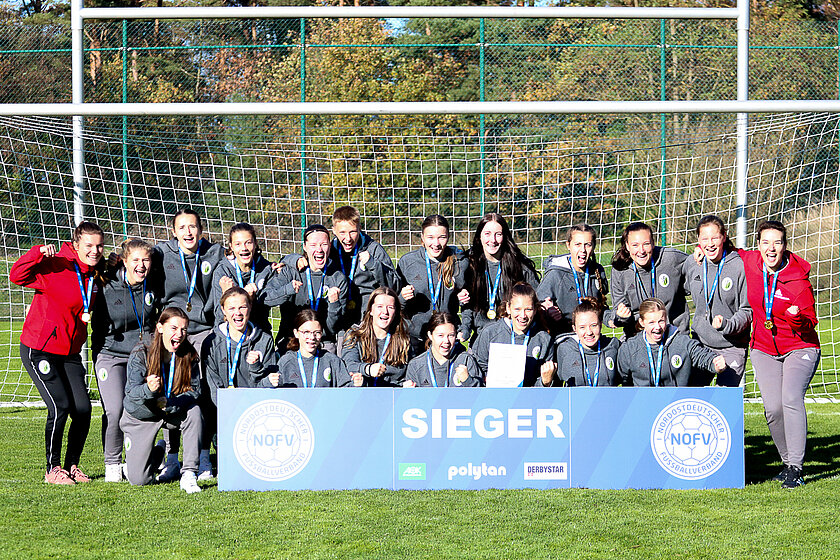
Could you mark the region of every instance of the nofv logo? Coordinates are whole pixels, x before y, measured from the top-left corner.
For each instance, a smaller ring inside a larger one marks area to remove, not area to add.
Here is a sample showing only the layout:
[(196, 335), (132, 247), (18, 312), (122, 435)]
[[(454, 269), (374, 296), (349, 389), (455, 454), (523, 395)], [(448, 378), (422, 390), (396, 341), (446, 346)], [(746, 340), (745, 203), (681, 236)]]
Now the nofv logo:
[(398, 468), (398, 475), (399, 480), (426, 480), (426, 463), (399, 463)]
[(657, 461), (665, 471), (681, 479), (688, 480), (697, 480), (705, 478), (717, 471), (727, 459), (731, 444), (731, 433), (728, 423), (722, 413), (708, 402), (698, 399), (691, 398), (680, 400), (670, 404), (662, 410), (655, 420), (651, 430), (651, 447)]
[(234, 453), (241, 466), (251, 475), (264, 481), (280, 481), (288, 479), (299, 473), (308, 463), (312, 455), (314, 447), (314, 432), (310, 420), (299, 408), (288, 402), (280, 400), (266, 400), (255, 404), (244, 411), (237, 421), (234, 428)]

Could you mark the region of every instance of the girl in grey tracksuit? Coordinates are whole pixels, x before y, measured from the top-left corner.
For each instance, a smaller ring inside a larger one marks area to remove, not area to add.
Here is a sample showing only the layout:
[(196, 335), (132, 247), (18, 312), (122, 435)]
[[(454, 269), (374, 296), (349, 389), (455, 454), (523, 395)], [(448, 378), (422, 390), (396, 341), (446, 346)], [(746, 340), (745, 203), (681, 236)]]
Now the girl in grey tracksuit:
[(403, 308), (403, 314), (409, 322), (409, 332), (416, 349), (423, 346), (423, 328), (435, 311), (445, 311), (457, 315), (459, 308), (459, 302), (466, 294), (464, 279), (468, 264), (466, 257), (459, 249), (447, 245), (449, 238), (449, 223), (443, 216), (433, 215), (426, 218), (421, 227), (421, 239), (423, 246), (402, 256), (397, 264), (397, 272), (400, 282), (400, 302)]
[[(201, 353), (204, 372), (213, 404), (218, 407), (217, 394), (219, 388), (238, 387), (251, 388), (258, 387), (263, 378), (276, 369), (277, 359), (272, 335), (248, 320), (249, 316), (243, 309), (240, 316), (230, 316), (221, 324), (216, 326), (213, 331), (205, 340)], [(234, 287), (225, 293), (221, 302), (221, 307), (230, 302), (248, 305), (248, 294), (242, 288)], [(246, 327), (243, 332), (239, 327), (244, 323)]]
[(673, 386), (688, 386), (692, 368), (704, 369), (715, 374), (725, 368), (725, 360), (667, 322), (665, 303), (656, 298), (649, 298), (640, 304), (640, 322), (643, 328), (639, 333), (622, 343), (618, 352), (617, 366), (624, 384), (640, 387)]
[(181, 471), (182, 486), (186, 491), (185, 482), (192, 481), (191, 491), (198, 491), (195, 484), (202, 427), (202, 416), (198, 406), (198, 399), (200, 391), (198, 354), (187, 339), (188, 319), (184, 311), (175, 307), (164, 309), (159, 318), (155, 335), (149, 345), (140, 344), (132, 352), (128, 361), (123, 414), (120, 423), (126, 442), (126, 476), (133, 485), (145, 485), (154, 481), (154, 474), (163, 456), (163, 448), (154, 445), (155, 438), (160, 428), (179, 429), (183, 433), (184, 459)]
[(269, 335), (272, 331), (270, 320), (270, 306), (266, 304), (267, 294), (266, 288), (276, 273), (271, 262), (262, 257), (254, 228), (248, 223), (240, 223), (232, 226), (229, 236), (226, 258), (221, 259), (215, 269), (212, 283), (215, 320), (215, 324), (221, 324), (225, 320), (219, 302), (224, 292), (230, 287), (237, 286), (244, 289), (250, 294), (252, 303), (250, 321)]
[[(729, 240), (723, 222), (716, 216), (705, 216), (700, 222), (697, 228), (699, 247), (702, 252), (702, 261), (698, 264), (694, 258), (688, 258), (684, 264), (686, 292), (692, 295), (695, 311), (692, 323), (692, 333), (701, 343), (726, 359), (727, 369), (717, 376), (717, 386), (738, 386), (744, 376), (752, 312), (747, 299), (747, 286), (744, 264), (739, 254)], [(691, 385), (708, 385), (711, 380), (704, 376), (696, 376)]]
[(641, 301), (650, 298), (658, 298), (666, 304), (669, 323), (683, 333), (689, 333), (689, 310), (685, 295), (683, 265), (687, 255), (681, 251), (667, 247), (654, 246), (652, 230), (648, 225), (640, 222), (635, 222), (628, 225), (623, 232), (620, 244), (613, 258), (610, 282), (614, 317), (613, 322), (615, 327), (623, 327), (625, 335), (628, 339), (635, 334), (635, 326), (639, 316), (638, 311)]
[(130, 353), (137, 344), (148, 344), (159, 312), (159, 299), (147, 279), (151, 271), (152, 246), (138, 239), (130, 239), (123, 243), (120, 251), (121, 261), (118, 268), (108, 270), (101, 295), (94, 302), (91, 325), (91, 343), (95, 374), (103, 409), (102, 422), (102, 433), (107, 482), (122, 480), (121, 460), (123, 445), (123, 434), (119, 426), (123, 410), (126, 381), (126, 369)]
[(409, 362), (404, 387), (477, 387), (482, 385), (483, 376), (476, 360), (456, 338), (458, 318), (447, 312), (435, 312), (426, 327), (426, 344), (427, 350)]

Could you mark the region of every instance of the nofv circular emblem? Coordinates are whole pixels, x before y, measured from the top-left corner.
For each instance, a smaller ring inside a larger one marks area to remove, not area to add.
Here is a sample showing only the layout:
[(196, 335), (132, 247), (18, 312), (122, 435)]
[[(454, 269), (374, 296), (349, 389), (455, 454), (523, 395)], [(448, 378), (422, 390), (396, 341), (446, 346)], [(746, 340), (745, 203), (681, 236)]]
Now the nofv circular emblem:
[(731, 433), (728, 423), (722, 413), (711, 404), (700, 399), (688, 398), (671, 403), (662, 410), (654, 421), (651, 430), (651, 449), (658, 463), (665, 471), (678, 478), (686, 480), (697, 480), (705, 478), (713, 474), (726, 462), (731, 446)]
[(730, 291), (733, 286), (733, 281), (730, 277), (725, 277), (722, 281), (721, 285), (721, 289), (724, 291)]
[(301, 409), (287, 401), (279, 400), (265, 400), (251, 406), (242, 413), (234, 427), (234, 454), (245, 471), (256, 478), (267, 481), (282, 481), (293, 477), (302, 471), (311, 458), (314, 448), (314, 432), (311, 422)]
[(663, 273), (659, 277), (659, 282), (660, 286), (665, 287), (667, 287), (670, 283), (670, 279), (668, 275)]
[(207, 275), (211, 273), (212, 267), (211, 263), (205, 261), (201, 263), (201, 271), (203, 275)]

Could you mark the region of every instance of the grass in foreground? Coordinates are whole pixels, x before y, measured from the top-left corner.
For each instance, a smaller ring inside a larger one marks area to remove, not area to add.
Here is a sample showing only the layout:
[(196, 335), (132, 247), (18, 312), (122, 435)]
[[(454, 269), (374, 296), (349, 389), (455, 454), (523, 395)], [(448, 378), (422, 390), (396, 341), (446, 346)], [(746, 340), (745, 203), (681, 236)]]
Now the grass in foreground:
[(104, 483), (98, 418), (94, 420), (82, 464), (95, 479), (91, 484), (61, 488), (42, 483), (44, 409), (1, 409), (0, 418), (4, 436), (0, 442), (0, 514), (4, 517), (0, 534), (0, 558), (419, 558), (428, 557), (490, 558), (836, 558), (840, 552), (840, 535), (836, 521), (839, 464), (834, 463), (840, 449), (840, 405), (808, 404), (810, 431), (805, 487), (789, 492), (766, 480), (780, 469), (759, 405), (747, 405), (745, 438), (748, 487), (742, 490), (686, 491), (601, 491), (580, 489), (549, 491), (442, 491), (218, 492), (214, 484), (202, 484), (204, 492), (188, 497), (174, 484), (142, 488)]

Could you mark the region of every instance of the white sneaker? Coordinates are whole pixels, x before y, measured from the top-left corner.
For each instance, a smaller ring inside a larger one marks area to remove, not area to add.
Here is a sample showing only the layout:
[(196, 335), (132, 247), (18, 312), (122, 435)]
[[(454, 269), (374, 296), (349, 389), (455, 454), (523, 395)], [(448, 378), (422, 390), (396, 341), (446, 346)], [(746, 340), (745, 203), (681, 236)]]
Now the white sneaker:
[(211, 480), (214, 478), (212, 470), (212, 464), (210, 460), (209, 451), (203, 449), (200, 454), (199, 471), (198, 480), (203, 481), (207, 480)]
[(187, 471), (182, 474), (180, 481), (180, 488), (189, 494), (197, 493), (201, 491), (201, 488), (197, 485), (196, 476), (192, 471)]
[(173, 456), (168, 456), (167, 460), (161, 473), (158, 475), (157, 480), (162, 483), (169, 482), (176, 480), (181, 477), (181, 463)]
[(123, 472), (121, 464), (105, 464), (105, 482), (119, 482), (123, 480)]

